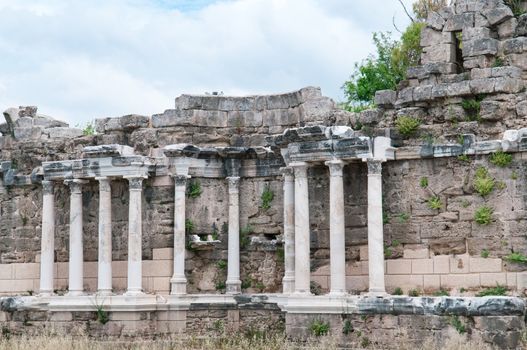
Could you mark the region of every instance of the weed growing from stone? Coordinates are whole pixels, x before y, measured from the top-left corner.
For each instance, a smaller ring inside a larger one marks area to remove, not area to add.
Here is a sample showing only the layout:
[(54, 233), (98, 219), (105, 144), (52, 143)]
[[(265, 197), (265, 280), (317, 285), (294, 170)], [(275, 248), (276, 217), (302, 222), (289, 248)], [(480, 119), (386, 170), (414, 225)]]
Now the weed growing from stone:
[(490, 254), (489, 250), (488, 249), (484, 249), (480, 252), (482, 253), (480, 254), (482, 258), (488, 258)]
[(480, 225), (486, 225), (490, 224), (491, 220), (492, 220), (493, 208), (487, 206), (483, 206), (479, 208), (478, 208), (474, 214), (474, 221)]
[(488, 170), (484, 167), (480, 167), (476, 170), (473, 184), (473, 188), (475, 189), (477, 193), (484, 197), (491, 193), (493, 191), (495, 184), (495, 180), (488, 174)]
[(496, 57), (493, 63), (492, 67), (495, 68), (499, 67), (503, 67), (505, 64), (503, 57)]
[(469, 156), (465, 154), (460, 154), (462, 155), (458, 155), (457, 158), (459, 161), (467, 163), (471, 161), (470, 160)]
[(395, 123), (397, 129), (400, 134), (407, 138), (412, 136), (415, 135), (421, 123), (419, 119), (408, 116), (400, 116), (396, 119)]
[(84, 136), (88, 136), (95, 135), (96, 131), (93, 122), (90, 122), (86, 124), (82, 131)]
[(461, 321), (457, 315), (453, 315), (450, 320), (450, 324), (454, 327), (459, 334), (463, 334), (466, 333), (466, 327)]
[(401, 223), (405, 223), (409, 220), (410, 216), (408, 213), (400, 213), (398, 217), (398, 221)]
[(276, 251), (276, 255), (279, 262), (283, 263), (285, 258), (285, 252), (283, 247), (278, 247)]
[(202, 193), (202, 190), (200, 182), (198, 180), (190, 181), (187, 192), (187, 196), (191, 198), (195, 198), (199, 197)]
[(271, 189), (269, 184), (265, 185), (265, 186), (261, 196), (261, 208), (265, 210), (266, 210), (271, 208), (271, 203), (274, 198), (274, 193)]
[(466, 119), (469, 121), (480, 121), (481, 98), (473, 98), (471, 99), (464, 99), (461, 104), (462, 107), (466, 114)]
[(254, 228), (250, 225), (248, 225), (246, 226), (240, 230), (240, 249), (244, 249), (248, 247), (250, 243), (250, 239), (249, 235), (253, 233), (254, 233)]
[(497, 151), (497, 152), (491, 154), (489, 158), (489, 161), (493, 164), (499, 167), (507, 167), (512, 161), (512, 155), (501, 151)]
[(327, 335), (329, 332), (330, 327), (329, 323), (323, 321), (319, 319), (314, 319), (311, 323), (309, 327), (311, 334), (317, 337)]
[(370, 346), (371, 342), (368, 337), (363, 337), (361, 340), (361, 347), (364, 348), (368, 348)]
[(186, 219), (185, 222), (185, 230), (187, 234), (192, 234), (194, 230), (194, 224), (192, 220), (188, 219)]
[(420, 295), (420, 291), (417, 289), (413, 289), (409, 291), (408, 294), (411, 297), (418, 297)]
[(420, 182), (420, 187), (423, 188), (427, 188), (429, 184), (428, 178), (426, 177), (421, 177)]
[(464, 208), (465, 208), (469, 207), (471, 203), (467, 200), (465, 199), (461, 202), (461, 206)]
[(527, 263), (527, 256), (524, 255), (520, 253), (518, 253), (514, 252), (504, 257), (505, 260), (510, 262), (521, 263)]
[(220, 281), (218, 282), (217, 282), (215, 286), (216, 290), (221, 291), (222, 291), (226, 289), (226, 285), (224, 281)]
[(241, 288), (243, 289), (247, 289), (251, 287), (253, 281), (251, 277), (250, 277), (243, 279), (241, 282)]
[(510, 178), (513, 180), (517, 180), (518, 179), (518, 175), (516, 171), (512, 171)]
[(438, 292), (437, 290), (433, 295), (437, 297), (444, 296), (450, 296), (449, 292), (446, 290), (441, 288)]
[(429, 198), (427, 202), (427, 204), (429, 208), (434, 210), (438, 210), (442, 208), (442, 204), (441, 200), (438, 196), (434, 196), (430, 198)]
[(347, 335), (353, 332), (354, 330), (352, 324), (350, 320), (345, 320), (343, 326), (342, 333), (346, 335)]
[(496, 287), (488, 288), (487, 288), (480, 292), (476, 295), (477, 297), (492, 296), (505, 296), (507, 293), (507, 288), (503, 286), (502, 286), (497, 283)]
[(222, 270), (225, 270), (227, 267), (227, 261), (225, 260), (219, 260), (217, 263), (217, 267)]

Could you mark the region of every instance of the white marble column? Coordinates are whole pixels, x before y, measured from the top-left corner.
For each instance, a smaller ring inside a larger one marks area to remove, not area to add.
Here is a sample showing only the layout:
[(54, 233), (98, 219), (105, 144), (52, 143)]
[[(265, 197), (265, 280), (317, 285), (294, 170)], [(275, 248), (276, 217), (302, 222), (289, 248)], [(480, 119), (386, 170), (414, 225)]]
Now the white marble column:
[(226, 290), (227, 294), (238, 294), (241, 292), (240, 269), (240, 250), (239, 237), (240, 233), (239, 216), (239, 185), (240, 177), (236, 176), (230, 176), (232, 177), (227, 177), (229, 198), (229, 211), (228, 234), (228, 260), (227, 273)]
[(70, 187), (70, 201), (69, 248), (69, 280), (68, 295), (73, 296), (82, 295), (84, 290), (83, 280), (83, 266), (84, 262), (83, 255), (83, 214), (82, 191), (82, 185), (87, 183), (89, 181), (77, 179), (67, 180), (64, 183)]
[(128, 285), (126, 295), (137, 295), (143, 293), (142, 286), (142, 182), (144, 177), (135, 177), (126, 177), (129, 182), (129, 215), (128, 254), (128, 264), (127, 277)]
[(384, 252), (383, 229), (382, 198), (382, 164), (381, 160), (367, 159), (368, 173), (368, 246), (369, 268), (369, 294), (373, 296), (381, 296), (386, 294), (385, 290), (384, 269)]
[(308, 164), (305, 162), (295, 162), (288, 165), (294, 169), (295, 181), (294, 179), (295, 217), (294, 221), (295, 223), (295, 294), (303, 294), (307, 295), (311, 294), (310, 289), (310, 234), (309, 211), (309, 196), (307, 172)]
[(186, 294), (187, 282), (185, 274), (185, 222), (186, 200), (186, 186), (189, 175), (174, 175), (175, 188), (174, 205), (174, 262), (173, 275), (171, 279), (171, 295), (179, 295)]
[(99, 183), (99, 206), (98, 239), (98, 282), (97, 293), (103, 295), (108, 295), (112, 293), (112, 226), (111, 203), (111, 180), (107, 177), (97, 177), (95, 178)]
[(330, 220), (330, 294), (337, 296), (346, 294), (346, 279), (345, 256), (345, 224), (344, 201), (343, 174), (343, 168), (345, 164), (342, 160), (332, 160), (325, 163), (329, 168), (330, 176), (330, 210), (329, 214)]
[(53, 294), (54, 270), (54, 253), (55, 219), (54, 194), (54, 185), (52, 181), (42, 180), (43, 197), (42, 220), (41, 252), (40, 273), (40, 295), (45, 296)]
[(295, 211), (294, 194), (294, 173), (292, 168), (286, 167), (281, 169), (283, 174), (284, 208), (283, 220), (284, 224), (284, 255), (285, 273), (282, 281), (284, 294), (289, 294), (294, 292), (295, 270), (295, 224), (294, 209)]

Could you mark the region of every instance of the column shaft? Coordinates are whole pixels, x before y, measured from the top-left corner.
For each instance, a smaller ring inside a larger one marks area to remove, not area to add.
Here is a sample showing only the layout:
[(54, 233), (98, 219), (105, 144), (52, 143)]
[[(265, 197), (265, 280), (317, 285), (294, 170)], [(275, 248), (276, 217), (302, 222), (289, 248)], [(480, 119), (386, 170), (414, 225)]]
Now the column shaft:
[(175, 181), (174, 218), (174, 262), (173, 275), (171, 281), (171, 294), (186, 294), (187, 280), (185, 276), (185, 222), (186, 200), (186, 186), (188, 175), (177, 175), (173, 177)]
[(142, 294), (142, 185), (143, 177), (128, 177), (129, 185), (129, 223), (128, 246), (128, 273), (127, 277), (128, 285), (126, 294), (131, 295)]
[(284, 197), (284, 216), (283, 220), (284, 224), (284, 257), (285, 271), (283, 281), (283, 293), (286, 294), (294, 293), (295, 271), (295, 221), (294, 212), (295, 208), (294, 197), (294, 176), (293, 169), (289, 168), (283, 168), (282, 170), (284, 181), (283, 185)]
[(227, 273), (226, 290), (228, 294), (237, 294), (241, 292), (240, 269), (240, 251), (239, 236), (240, 232), (239, 217), (239, 185), (240, 177), (234, 176), (236, 177), (227, 177), (228, 182), (229, 200), (229, 211), (228, 234), (228, 260)]
[(105, 177), (99, 177), (95, 179), (99, 181), (99, 212), (98, 235), (98, 283), (97, 292), (102, 295), (111, 294), (112, 290), (112, 243), (111, 200), (111, 188), (110, 179)]
[(303, 162), (298, 162), (289, 164), (294, 169), (295, 179), (294, 191), (295, 205), (295, 257), (295, 293), (300, 294), (310, 294), (310, 234), (309, 211), (309, 195), (307, 173), (307, 163)]
[(83, 284), (83, 266), (84, 262), (83, 255), (83, 216), (82, 193), (82, 185), (88, 181), (78, 180), (68, 180), (64, 182), (70, 187), (70, 233), (69, 237), (70, 241), (69, 256), (69, 290), (68, 295), (79, 295), (83, 294), (84, 287)]
[(346, 279), (345, 256), (345, 223), (344, 200), (343, 175), (343, 170), (344, 162), (340, 160), (335, 160), (326, 162), (330, 171), (330, 276), (330, 294), (337, 295), (341, 295), (346, 293)]
[(43, 194), (42, 225), (41, 250), (40, 275), (40, 295), (50, 295), (53, 293), (54, 271), (54, 253), (55, 219), (54, 196), (54, 192), (53, 181), (42, 180)]
[(381, 174), (382, 168), (382, 161), (369, 159), (367, 162), (368, 168), (368, 246), (369, 268), (369, 291), (371, 295), (381, 295), (385, 294), (384, 265), (384, 249), (382, 207), (382, 178)]

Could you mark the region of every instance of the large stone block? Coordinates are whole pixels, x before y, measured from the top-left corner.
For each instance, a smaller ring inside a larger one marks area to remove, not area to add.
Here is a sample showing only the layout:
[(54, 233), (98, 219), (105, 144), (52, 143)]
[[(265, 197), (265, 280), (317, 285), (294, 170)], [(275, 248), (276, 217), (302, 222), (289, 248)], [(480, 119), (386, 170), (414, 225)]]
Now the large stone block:
[(397, 95), (396, 91), (392, 90), (380, 90), (375, 92), (375, 104), (381, 107), (392, 107), (395, 103), (397, 96)]
[(455, 62), (456, 58), (456, 48), (454, 44), (444, 43), (446, 44), (438, 44), (433, 46), (425, 47), (422, 54), (421, 59), (423, 64), (430, 63), (436, 63), (443, 62), (448, 63)]
[(464, 41), (463, 46), (463, 56), (466, 57), (484, 55), (493, 55), (497, 54), (498, 50), (499, 41), (495, 39), (491, 38), (486, 38), (482, 39), (477, 39), (466, 41)]
[(438, 12), (432, 11), (428, 13), (428, 17), (426, 22), (429, 27), (435, 30), (440, 31), (442, 30), (444, 26), (446, 21), (445, 20)]
[(516, 29), (514, 34), (516, 37), (527, 36), (527, 14), (524, 14), (519, 17), (518, 16), (518, 21)]
[(490, 25), (493, 26), (501, 23), (513, 17), (513, 14), (511, 10), (508, 6), (500, 6), (498, 7), (485, 9), (482, 13), (487, 19)]
[(450, 17), (446, 22), (444, 27), (444, 31), (460, 31), (464, 28), (470, 27), (474, 27), (474, 13), (459, 13), (461, 14), (456, 14)]
[(503, 49), (503, 53), (506, 55), (515, 53), (519, 54), (524, 53), (527, 49), (527, 37), (516, 37), (518, 38), (509, 39), (505, 41), (502, 43)]

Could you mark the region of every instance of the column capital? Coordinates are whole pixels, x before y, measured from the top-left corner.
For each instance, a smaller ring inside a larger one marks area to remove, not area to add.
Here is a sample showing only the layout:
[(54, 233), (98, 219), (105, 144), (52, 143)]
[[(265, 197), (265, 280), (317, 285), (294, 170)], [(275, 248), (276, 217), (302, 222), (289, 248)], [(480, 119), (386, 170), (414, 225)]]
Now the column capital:
[(124, 176), (123, 178), (128, 180), (129, 184), (129, 189), (132, 190), (142, 190), (142, 184), (143, 180), (147, 178), (146, 176), (137, 176), (133, 175), (135, 176)]
[(72, 193), (82, 193), (82, 185), (86, 184), (90, 181), (79, 179), (68, 179), (64, 181), (65, 186), (66, 185), (69, 186), (71, 194)]
[(43, 180), (42, 183), (43, 190), (43, 194), (47, 194), (51, 195), (54, 194), (54, 182), (49, 180)]
[(367, 159), (368, 173), (368, 175), (381, 175), (382, 171), (382, 162), (381, 160), (373, 159)]
[(229, 176), (231, 177), (226, 177), (227, 181), (228, 181), (229, 189), (234, 188), (238, 188), (240, 180), (240, 177), (238, 176)]
[(307, 169), (309, 165), (307, 162), (293, 162), (288, 165), (292, 168), (293, 168), (295, 177), (298, 178), (307, 178)]
[(292, 167), (281, 167), (280, 169), (280, 173), (281, 173), (285, 181), (293, 181), (294, 179), (294, 171)]
[(192, 178), (191, 177), (190, 175), (185, 175), (171, 174), (170, 176), (173, 178), (176, 186), (182, 186), (186, 185), (188, 179)]
[(111, 178), (107, 177), (95, 177), (95, 181), (96, 179), (99, 183), (99, 191), (110, 192), (111, 192)]
[(342, 177), (343, 175), (343, 167), (344, 167), (346, 163), (342, 160), (336, 159), (337, 160), (332, 160), (324, 162), (326, 166), (328, 166), (330, 172), (330, 176), (337, 176)]

